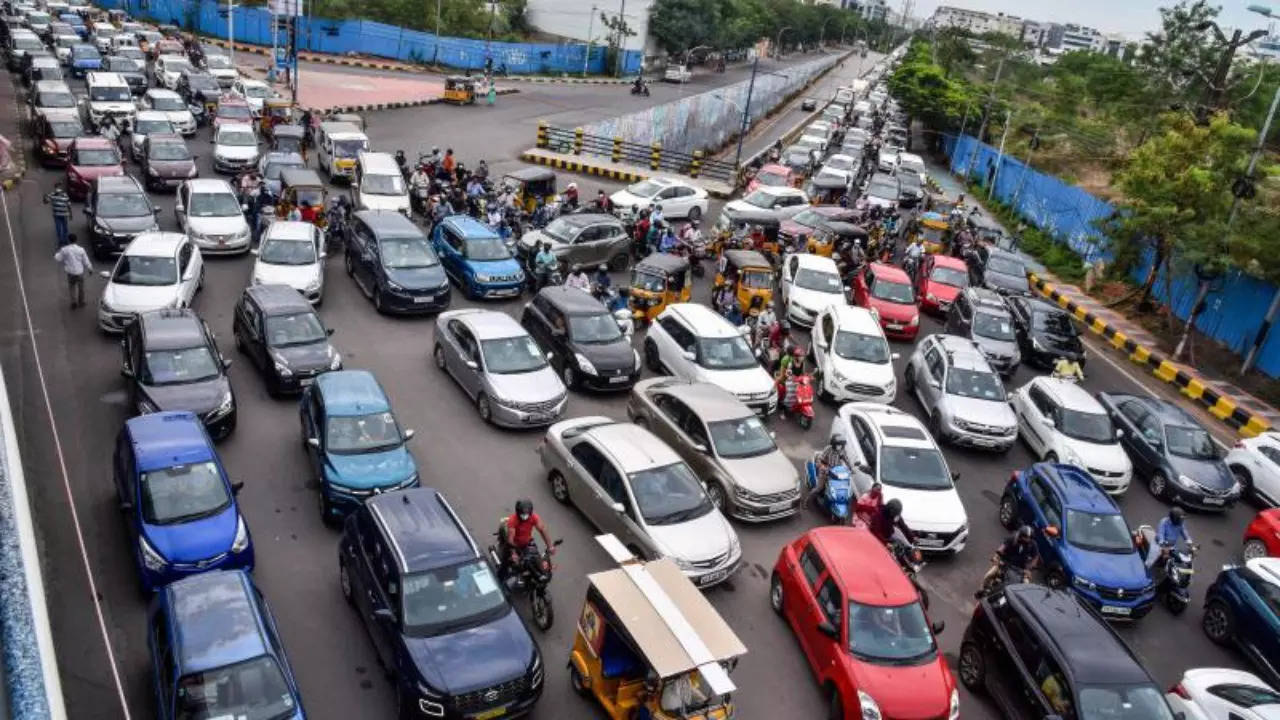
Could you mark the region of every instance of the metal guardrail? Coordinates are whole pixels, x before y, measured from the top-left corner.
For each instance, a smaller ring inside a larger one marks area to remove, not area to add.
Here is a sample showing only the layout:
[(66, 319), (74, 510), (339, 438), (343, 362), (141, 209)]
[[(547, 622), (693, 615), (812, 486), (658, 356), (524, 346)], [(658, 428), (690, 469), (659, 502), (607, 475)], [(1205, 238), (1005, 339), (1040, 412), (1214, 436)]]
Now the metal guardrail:
[(732, 183), (738, 174), (734, 163), (709, 158), (701, 151), (687, 153), (664, 149), (660, 142), (648, 145), (626, 141), (619, 137), (607, 137), (586, 133), (581, 127), (571, 128), (553, 126), (542, 120), (537, 129), (537, 147), (562, 154), (585, 155), (608, 158), (613, 163), (646, 167), (653, 171), (664, 170), (689, 176), (693, 178), (704, 177)]

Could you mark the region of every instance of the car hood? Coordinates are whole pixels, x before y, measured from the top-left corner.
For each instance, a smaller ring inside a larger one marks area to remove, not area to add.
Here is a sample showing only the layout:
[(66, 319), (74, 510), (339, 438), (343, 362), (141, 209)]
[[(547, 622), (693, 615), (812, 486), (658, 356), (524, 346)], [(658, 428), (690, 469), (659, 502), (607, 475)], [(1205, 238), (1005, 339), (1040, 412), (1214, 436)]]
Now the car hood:
[(919, 313), (918, 308), (914, 305), (890, 302), (873, 297), (869, 297), (868, 303), (877, 313), (882, 320), (904, 324), (908, 324), (913, 317), (917, 317)]
[(1211, 489), (1224, 491), (1232, 487), (1235, 481), (1232, 474), (1224, 462), (1217, 460), (1199, 460), (1182, 457), (1166, 452), (1166, 456), (1175, 471), (1192, 479), (1198, 483)]
[(154, 160), (149, 163), (150, 168), (154, 170), (159, 177), (170, 178), (186, 178), (190, 176), (195, 165), (191, 160), (177, 161), (156, 161)]
[(367, 209), (377, 211), (395, 211), (409, 208), (410, 201), (407, 194), (399, 195), (389, 195), (361, 193), (360, 196), (361, 202)]
[(132, 101), (95, 101), (90, 103), (90, 109), (95, 112), (104, 112), (120, 114), (131, 114), (136, 112), (137, 108)]
[(520, 263), (512, 257), (500, 260), (463, 260), (466, 264), (473, 272), (494, 275), (512, 275), (521, 271)]
[(292, 370), (297, 371), (304, 371), (328, 368), (332, 361), (333, 351), (330, 343), (326, 340), (303, 345), (275, 348), (270, 349), (272, 353)]
[(528, 630), (515, 611), (508, 606), (506, 613), (494, 621), (459, 631), (428, 637), (404, 636), (405, 646), (417, 669), (432, 687), (447, 694), (458, 694), (496, 684), (499, 679), (509, 679), (520, 676), (531, 664), (536, 648)]
[(287, 265), (266, 263), (259, 260), (254, 264), (253, 279), (263, 284), (284, 284), (299, 290), (303, 290), (320, 278), (321, 265), (317, 264), (301, 265)]
[(1015, 340), (1000, 340), (989, 338), (971, 333), (971, 339), (979, 348), (986, 355), (1004, 358), (1012, 357), (1019, 354), (1019, 349)]
[(170, 562), (179, 563), (191, 563), (212, 558), (228, 552), (235, 539), (239, 516), (236, 507), (233, 503), (225, 509), (211, 516), (192, 521), (163, 525), (144, 524), (143, 533), (148, 543)]
[(366, 489), (385, 486), (402, 482), (410, 477), (416, 470), (416, 465), (411, 455), (403, 443), (393, 449), (377, 452), (349, 454), (326, 453), (326, 461), (332, 480), (342, 485), (359, 489)]
[(946, 401), (950, 407), (954, 416), (972, 422), (976, 422), (996, 426), (1012, 428), (1016, 425), (1016, 418), (1007, 402), (988, 400), (951, 394), (946, 394)]
[(762, 367), (756, 365), (748, 368), (729, 370), (708, 369), (700, 366), (696, 370), (700, 379), (710, 382), (732, 393), (762, 393), (773, 389), (775, 384), (772, 378)]
[(122, 166), (118, 165), (96, 166), (77, 166), (72, 167), (76, 175), (86, 180), (96, 179), (101, 177), (118, 176), (124, 176), (124, 172)]
[(633, 207), (643, 207), (653, 202), (651, 198), (647, 198), (635, 195), (624, 189), (616, 192), (610, 196), (610, 200), (613, 206), (630, 208)]
[(666, 525), (646, 525), (648, 533), (664, 555), (674, 557), (693, 562), (704, 561), (719, 557), (729, 552), (731, 548), (734, 531), (722, 514), (714, 509), (700, 517), (683, 522)]
[(843, 306), (847, 304), (845, 297), (841, 292), (826, 293), (793, 286), (789, 291), (789, 301), (816, 313), (821, 311), (830, 305), (834, 304)]
[(185, 109), (178, 111), (165, 111), (167, 117), (172, 124), (179, 126), (188, 125), (194, 122), (194, 117), (190, 111)]
[(168, 385), (150, 385), (143, 388), (145, 395), (161, 411), (176, 411), (183, 410), (190, 411), (199, 415), (215, 409), (231, 391), (230, 382), (224, 377), (220, 376), (206, 381)]
[(158, 228), (155, 215), (144, 215), (133, 217), (105, 218), (100, 216), (95, 219), (97, 223), (113, 234), (134, 234), (149, 230)]
[(929, 662), (913, 666), (879, 665), (853, 659), (850, 663), (858, 688), (870, 695), (879, 707), (883, 717), (898, 718), (946, 718), (950, 705), (950, 694), (955, 686), (940, 652)]
[(635, 354), (628, 338), (622, 336), (616, 341), (605, 344), (588, 344), (572, 343), (572, 349), (588, 358), (596, 369), (604, 371), (624, 369), (629, 371), (635, 369)]
[(1127, 472), (1131, 470), (1131, 463), (1128, 456), (1118, 443), (1095, 443), (1072, 438), (1059, 433), (1062, 444), (1078, 457), (1089, 468), (1112, 472)]
[(201, 235), (227, 235), (239, 233), (247, 230), (247, 223), (243, 215), (199, 217), (188, 215), (188, 225), (190, 230)]
[(518, 242), (519, 246), (525, 250), (531, 252), (535, 251), (537, 247), (544, 243), (551, 243), (553, 250), (565, 247), (563, 242), (547, 234), (541, 230), (533, 230), (527, 232), (522, 235)]
[(741, 200), (734, 200), (724, 206), (723, 214), (736, 221), (745, 220), (762, 220), (775, 218), (778, 214), (775, 209), (764, 209)]
[(824, 357), (829, 359), (830, 369), (834, 370), (849, 381), (885, 387), (894, 382), (896, 378), (892, 362), (880, 363), (872, 363), (839, 357), (832, 352), (827, 352)]
[(387, 277), (403, 287), (416, 290), (435, 289), (447, 284), (446, 276), (443, 268), (439, 263), (431, 266), (416, 268), (388, 268), (384, 267)]
[(1073, 574), (1098, 584), (1113, 588), (1122, 588), (1137, 593), (1148, 585), (1149, 577), (1144, 564), (1136, 551), (1124, 553), (1110, 553), (1093, 551), (1059, 541), (1060, 552)]
[(108, 283), (103, 292), (102, 299), (113, 311), (137, 313), (169, 306), (177, 297), (178, 285), (150, 286), (128, 285)]
[(258, 155), (258, 151), (257, 147), (251, 146), (229, 145), (214, 145), (214, 154), (219, 157), (238, 160), (255, 159)]
[(919, 531), (949, 533), (956, 530), (967, 522), (967, 513), (955, 488), (943, 490), (927, 490), (884, 484), (882, 487), (885, 500), (895, 498), (901, 500), (903, 507), (903, 519), (913, 531)]
[(929, 280), (925, 280), (924, 294), (932, 294), (939, 302), (948, 303), (953, 302), (960, 292), (961, 288), (946, 284)]
[(548, 365), (537, 370), (525, 373), (505, 374), (486, 373), (485, 377), (497, 401), (513, 401), (525, 403), (535, 403), (548, 401), (561, 397), (565, 394), (565, 388), (553, 369)]
[(1021, 293), (1026, 293), (1029, 289), (1028, 279), (1024, 276), (1009, 275), (988, 269), (983, 272), (983, 277), (986, 283), (990, 286), (997, 289), (1001, 288)]
[(735, 483), (753, 493), (763, 495), (798, 489), (799, 474), (792, 462), (779, 449), (769, 453), (753, 457), (732, 459), (720, 458), (720, 465), (730, 473)]

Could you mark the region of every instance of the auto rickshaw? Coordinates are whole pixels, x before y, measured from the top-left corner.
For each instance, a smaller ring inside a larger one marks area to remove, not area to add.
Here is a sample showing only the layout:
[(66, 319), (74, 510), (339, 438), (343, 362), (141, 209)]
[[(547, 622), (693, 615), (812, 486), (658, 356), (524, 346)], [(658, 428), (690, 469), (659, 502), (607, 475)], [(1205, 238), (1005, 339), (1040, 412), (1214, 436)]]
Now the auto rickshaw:
[(476, 97), (476, 81), (468, 76), (450, 76), (445, 79), (445, 85), (443, 97), (443, 101), (460, 105), (467, 104), (474, 104)]
[(299, 207), (305, 215), (309, 213), (305, 208), (310, 207), (316, 212), (312, 222), (323, 229), (326, 221), (327, 189), (316, 171), (308, 168), (286, 168), (281, 173), (279, 199), (277, 203), (277, 217), (285, 219), (294, 207)]
[(349, 123), (353, 125), (361, 132), (367, 131), (367, 125), (364, 117), (355, 113), (332, 113), (324, 117), (324, 122), (345, 123)]
[(280, 97), (264, 98), (262, 112), (259, 120), (260, 130), (265, 138), (270, 139), (275, 127), (281, 125), (287, 125), (292, 123), (296, 120), (294, 106), (290, 100)]
[(612, 535), (597, 536), (597, 540), (621, 567), (588, 575), (589, 583), (569, 660), (570, 681), (577, 694), (595, 698), (610, 720), (630, 720), (639, 717), (667, 720), (727, 720), (735, 715), (731, 694), (737, 690), (729, 676), (747, 649), (705, 597), (670, 559), (664, 558), (646, 562), (635, 557)]
[(847, 181), (845, 177), (828, 172), (829, 173), (819, 173), (810, 178), (806, 185), (805, 190), (809, 196), (811, 205), (839, 205), (841, 199), (847, 195), (849, 190)]
[(859, 243), (865, 251), (869, 243), (869, 234), (863, 227), (845, 221), (829, 221), (817, 228), (809, 237), (806, 245), (805, 252), (831, 258), (838, 246), (847, 243)]
[[(726, 250), (724, 254), (726, 266), (723, 274), (718, 273), (715, 279), (715, 288), (719, 289), (726, 284), (730, 284), (740, 310), (744, 315), (758, 313), (760, 308), (773, 306), (773, 267), (761, 252), (750, 250)], [(755, 297), (762, 298), (759, 306), (755, 307), (752, 302)]]
[(937, 212), (929, 211), (920, 214), (916, 219), (912, 231), (912, 240), (918, 236), (923, 242), (924, 251), (929, 254), (934, 254), (946, 252), (950, 239), (949, 217)]
[(726, 247), (733, 249), (739, 248), (754, 249), (775, 258), (781, 257), (783, 249), (780, 234), (781, 222), (775, 218), (761, 219), (743, 219), (729, 220), (728, 225), (718, 224), (717, 228), (719, 231), (709, 250), (713, 255), (717, 255)]
[(557, 199), (556, 182), (556, 174), (551, 170), (540, 167), (530, 167), (517, 170), (505, 175), (502, 180), (502, 185), (512, 190), (516, 204), (527, 213), (531, 213), (536, 209), (538, 199), (547, 203), (552, 203)]
[(692, 286), (691, 267), (688, 259), (672, 254), (654, 253), (642, 259), (633, 267), (630, 286), (629, 303), (635, 323), (639, 325), (650, 323), (670, 304), (690, 301)]
[(968, 219), (968, 223), (972, 227), (975, 240), (979, 242), (990, 244), (1007, 251), (1015, 250), (1013, 239), (1006, 234), (1003, 228), (992, 219), (982, 214), (971, 214)]
[(291, 124), (276, 125), (269, 140), (271, 150), (277, 152), (296, 152), (305, 156), (304, 148), (305, 128), (299, 125)]

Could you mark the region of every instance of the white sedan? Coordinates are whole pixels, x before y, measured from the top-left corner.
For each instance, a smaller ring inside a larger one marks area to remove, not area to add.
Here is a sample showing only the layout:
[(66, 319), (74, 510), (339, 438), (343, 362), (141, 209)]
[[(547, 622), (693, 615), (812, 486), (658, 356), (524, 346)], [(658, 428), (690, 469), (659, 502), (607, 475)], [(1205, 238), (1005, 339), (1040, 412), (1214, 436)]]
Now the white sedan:
[(1245, 671), (1222, 668), (1198, 668), (1188, 670), (1166, 696), (1170, 708), (1176, 716), (1185, 716), (1186, 720), (1280, 720), (1280, 695), (1257, 676)]
[(892, 403), (896, 396), (896, 379), (892, 362), (899, 357), (897, 353), (892, 353), (876, 316), (869, 309), (844, 305), (830, 305), (822, 311), (814, 324), (811, 337), (814, 360), (817, 370), (814, 380), (819, 394), (834, 399), (838, 402), (861, 401)]
[(121, 332), (139, 313), (166, 308), (182, 308), (190, 305), (203, 280), (203, 266), (201, 253), (183, 233), (149, 231), (137, 235), (124, 250), (111, 271), (102, 271), (101, 275), (108, 280), (99, 303), (98, 320), (101, 330), (112, 333)]
[(781, 276), (781, 293), (787, 317), (794, 323), (807, 327), (813, 326), (818, 313), (831, 304), (848, 305), (837, 267), (833, 259), (815, 254), (800, 253), (788, 255), (783, 261)]
[(1016, 416), (1020, 435), (1035, 455), (1048, 462), (1062, 462), (1084, 469), (1108, 494), (1119, 494), (1127, 490), (1132, 476), (1132, 464), (1119, 442), (1120, 430), (1114, 427), (1105, 409), (1099, 401), (1074, 382), (1040, 375), (1009, 395), (1009, 403)]
[(836, 175), (844, 179), (846, 184), (851, 184), (861, 165), (860, 160), (849, 155), (836, 153), (830, 156), (819, 170), (820, 174)]
[(229, 183), (220, 179), (197, 179), (185, 180), (178, 188), (175, 212), (183, 230), (204, 253), (226, 254), (247, 252), (250, 244), (250, 230), (242, 208)]
[(1270, 507), (1280, 504), (1280, 432), (1268, 431), (1255, 437), (1238, 439), (1226, 456), (1225, 461), (1245, 493), (1251, 494)]
[(234, 81), (231, 86), (232, 93), (245, 99), (255, 116), (261, 114), (265, 100), (273, 95), (271, 87), (264, 82), (256, 80), (242, 78)]
[(635, 216), (641, 210), (651, 205), (661, 205), (663, 217), (667, 219), (684, 218), (697, 222), (707, 211), (709, 202), (707, 190), (677, 179), (662, 177), (654, 177), (633, 184), (611, 195), (610, 200), (616, 214), (626, 219)]
[(256, 257), (251, 279), (252, 284), (283, 284), (294, 288), (315, 305), (321, 304), (323, 289), (323, 262), (325, 255), (319, 231), (313, 223), (290, 221), (275, 221), (268, 227), (258, 248), (251, 251)]

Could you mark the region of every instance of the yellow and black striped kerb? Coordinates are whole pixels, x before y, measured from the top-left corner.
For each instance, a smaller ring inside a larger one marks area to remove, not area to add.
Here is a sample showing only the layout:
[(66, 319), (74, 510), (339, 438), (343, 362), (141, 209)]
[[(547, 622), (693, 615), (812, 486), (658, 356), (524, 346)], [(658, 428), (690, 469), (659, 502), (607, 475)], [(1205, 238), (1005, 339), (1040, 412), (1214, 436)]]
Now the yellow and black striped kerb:
[(548, 139), (548, 131), (549, 125), (544, 119), (543, 121), (539, 121), (536, 136), (536, 147), (541, 148), (547, 148), (549, 144)]
[(656, 171), (660, 168), (661, 162), (661, 158), (662, 146), (660, 142), (654, 142), (651, 146), (651, 150), (650, 169)]

